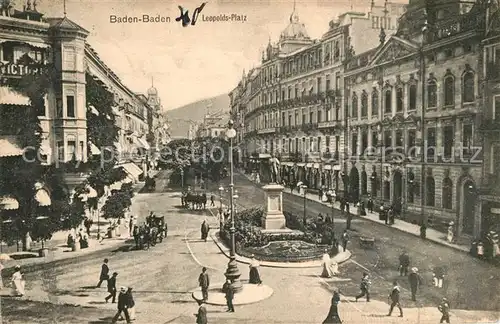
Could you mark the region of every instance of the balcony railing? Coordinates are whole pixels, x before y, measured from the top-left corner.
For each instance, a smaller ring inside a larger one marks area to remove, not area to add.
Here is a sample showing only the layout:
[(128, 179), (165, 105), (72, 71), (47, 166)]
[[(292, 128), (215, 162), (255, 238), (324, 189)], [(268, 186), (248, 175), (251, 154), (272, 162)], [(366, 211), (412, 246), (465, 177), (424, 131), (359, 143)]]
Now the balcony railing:
[(333, 120), (331, 121), (327, 121), (318, 123), (318, 128), (320, 129), (329, 128), (333, 128), (341, 126), (341, 121), (339, 120)]

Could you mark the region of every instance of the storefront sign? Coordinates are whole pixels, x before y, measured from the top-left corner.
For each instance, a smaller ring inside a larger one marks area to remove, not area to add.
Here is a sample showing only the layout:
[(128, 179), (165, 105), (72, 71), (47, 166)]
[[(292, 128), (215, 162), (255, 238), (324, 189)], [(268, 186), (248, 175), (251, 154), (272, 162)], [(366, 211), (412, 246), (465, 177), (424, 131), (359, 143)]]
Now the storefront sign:
[(21, 77), (27, 75), (38, 75), (43, 73), (43, 67), (39, 66), (31, 65), (26, 65), (9, 63), (3, 64), (5, 63), (0, 63), (0, 77)]

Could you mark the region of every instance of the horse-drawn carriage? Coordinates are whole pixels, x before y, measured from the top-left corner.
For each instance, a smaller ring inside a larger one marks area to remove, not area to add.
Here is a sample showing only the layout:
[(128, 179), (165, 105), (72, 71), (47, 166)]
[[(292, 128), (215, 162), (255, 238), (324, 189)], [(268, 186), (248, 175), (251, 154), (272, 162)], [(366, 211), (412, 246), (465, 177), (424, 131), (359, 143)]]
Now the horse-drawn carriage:
[(182, 206), (186, 208), (197, 209), (206, 209), (207, 200), (207, 196), (205, 193), (201, 194), (194, 194), (190, 192), (183, 192), (181, 199)]
[(136, 249), (144, 249), (146, 245), (146, 247), (154, 246), (158, 243), (162, 243), (164, 239), (166, 239), (168, 230), (167, 225), (165, 221), (164, 216), (157, 216), (151, 213), (146, 219), (145, 224), (135, 228), (133, 233), (136, 244)]

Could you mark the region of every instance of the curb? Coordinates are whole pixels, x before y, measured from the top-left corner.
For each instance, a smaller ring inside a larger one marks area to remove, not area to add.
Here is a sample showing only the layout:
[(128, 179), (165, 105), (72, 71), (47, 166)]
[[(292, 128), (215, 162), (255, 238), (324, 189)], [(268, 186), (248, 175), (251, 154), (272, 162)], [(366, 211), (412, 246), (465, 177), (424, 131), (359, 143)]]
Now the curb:
[[(263, 298), (259, 297), (260, 299), (255, 300), (248, 302), (234, 302), (234, 298), (232, 303), (236, 306), (240, 306), (254, 304), (258, 303), (271, 297), (274, 295), (274, 290), (270, 287), (266, 285), (261, 285), (267, 287), (269, 290), (269, 295), (265, 295)], [(210, 302), (212, 301), (208, 300), (203, 303), (205, 304), (213, 306), (226, 306), (226, 303), (224, 302), (219, 303), (215, 302)], [(198, 289), (193, 290), (191, 294), (191, 297), (197, 302), (201, 300), (195, 297), (196, 292), (197, 293), (201, 293), (201, 288), (196, 288)], [(215, 283), (214, 286), (221, 286), (224, 284), (222, 283)], [(239, 292), (234, 295), (236, 296), (242, 293), (243, 292)], [(249, 284), (243, 284), (243, 291), (245, 285), (251, 285)], [(220, 292), (218, 292), (219, 294), (224, 295), (224, 293)], [(210, 288), (209, 290), (209, 295), (210, 293)]]
[[(259, 262), (261, 267), (278, 268), (316, 268), (322, 266), (322, 260), (315, 260), (317, 261), (297, 262), (273, 262), (265, 261)], [(230, 257), (229, 250), (218, 238), (218, 231), (217, 234), (211, 232), (210, 236), (214, 242), (223, 254), (228, 258)], [(341, 252), (331, 259), (335, 261), (339, 264), (345, 262), (351, 258), (352, 254), (351, 251)], [(245, 257), (236, 254), (236, 261), (243, 264), (250, 264), (251, 260)]]

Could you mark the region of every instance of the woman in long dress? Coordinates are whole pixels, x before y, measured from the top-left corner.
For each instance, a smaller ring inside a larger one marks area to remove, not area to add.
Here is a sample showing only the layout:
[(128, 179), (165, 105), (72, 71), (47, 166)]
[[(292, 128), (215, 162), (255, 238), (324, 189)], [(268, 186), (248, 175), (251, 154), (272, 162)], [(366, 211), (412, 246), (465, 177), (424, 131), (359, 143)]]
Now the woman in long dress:
[(3, 264), (0, 261), (0, 289), (3, 289), (3, 284), (2, 271), (4, 268)]
[(322, 261), (323, 265), (323, 270), (321, 276), (325, 278), (330, 278), (334, 276), (338, 273), (338, 264), (334, 261), (332, 261), (329, 254), (328, 255), (328, 250), (325, 250)]
[(334, 291), (334, 293), (331, 300), (331, 304), (329, 312), (326, 318), (323, 322), (323, 324), (340, 323), (342, 323), (338, 313), (338, 305), (340, 302), (340, 295), (338, 291)]
[(260, 284), (262, 283), (262, 279), (261, 281), (259, 270), (258, 270), (260, 265), (258, 261), (258, 260), (255, 259), (254, 255), (252, 255), (252, 259), (249, 266), (250, 271), (249, 274), (249, 283), (252, 284)]
[(25, 292), (25, 283), (23, 279), (23, 275), (22, 275), (20, 266), (18, 265), (15, 267), (15, 271), (11, 278), (12, 284), (12, 292), (14, 296), (18, 296), (20, 297), (24, 296)]

